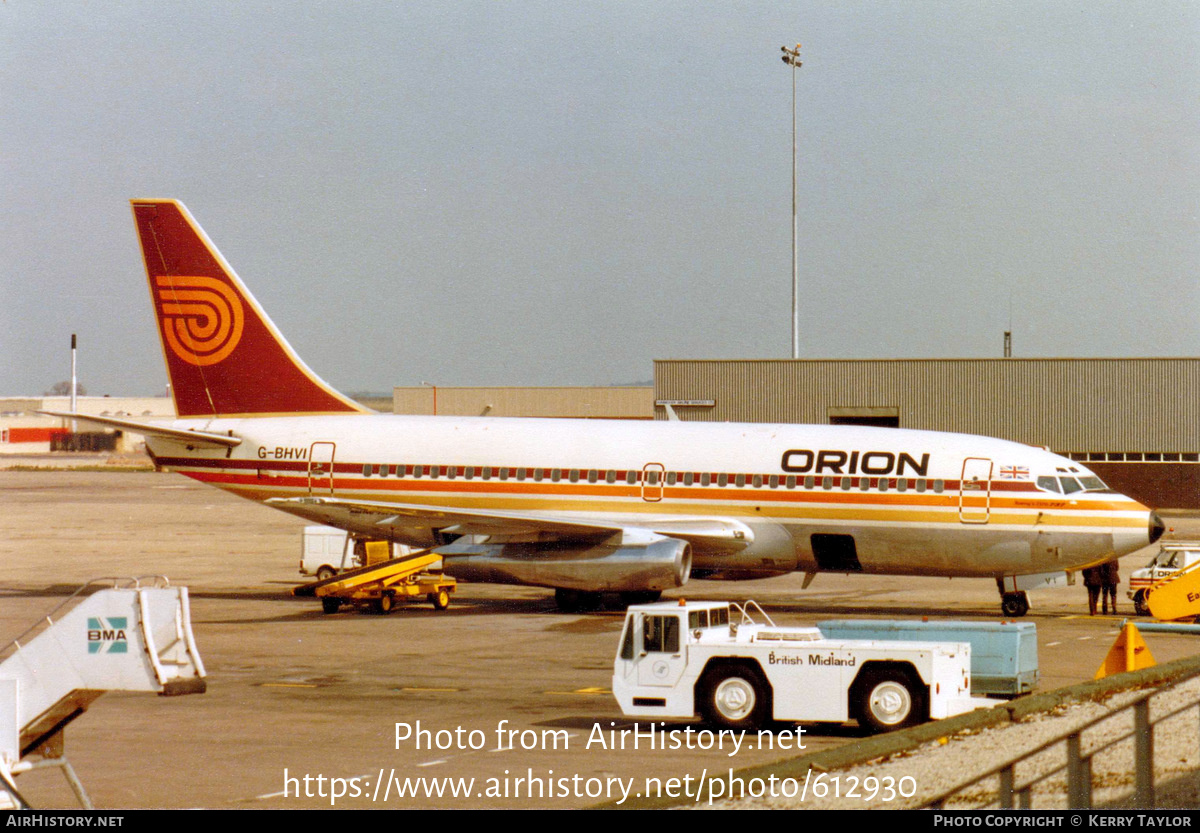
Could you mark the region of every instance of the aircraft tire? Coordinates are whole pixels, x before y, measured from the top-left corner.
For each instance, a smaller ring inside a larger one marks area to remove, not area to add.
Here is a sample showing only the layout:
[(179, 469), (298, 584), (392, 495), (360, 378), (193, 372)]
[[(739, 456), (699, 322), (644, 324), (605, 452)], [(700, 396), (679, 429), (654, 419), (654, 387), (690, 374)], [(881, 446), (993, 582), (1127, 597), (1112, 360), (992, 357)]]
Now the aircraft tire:
[(627, 607), (631, 605), (644, 604), (648, 604), (656, 602), (661, 598), (662, 590), (645, 590), (643, 591), (626, 591), (619, 593), (619, 598), (622, 606)]
[(721, 728), (735, 730), (746, 730), (759, 728), (765, 725), (770, 713), (770, 686), (753, 666), (738, 663), (719, 666), (706, 671), (700, 687), (702, 700), (700, 710), (706, 721)]
[(1002, 611), (1004, 615), (1015, 618), (1026, 615), (1029, 609), (1028, 597), (1024, 591), (1019, 592), (1007, 593), (1002, 594)]
[(598, 592), (582, 591), (563, 588), (558, 588), (555, 592), (556, 604), (560, 612), (569, 613), (586, 612), (599, 610), (603, 603), (603, 594)]

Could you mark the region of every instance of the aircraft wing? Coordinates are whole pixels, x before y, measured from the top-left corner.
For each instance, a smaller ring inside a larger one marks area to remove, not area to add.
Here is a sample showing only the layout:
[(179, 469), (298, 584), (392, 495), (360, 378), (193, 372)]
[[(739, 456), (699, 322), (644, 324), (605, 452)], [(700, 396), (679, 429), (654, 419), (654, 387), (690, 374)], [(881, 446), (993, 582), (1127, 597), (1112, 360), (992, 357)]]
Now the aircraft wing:
[(750, 545), (754, 539), (753, 530), (737, 520), (700, 518), (690, 519), (638, 519), (619, 522), (602, 522), (583, 517), (415, 504), (406, 504), (327, 497), (270, 498), (265, 504), (329, 525), (366, 531), (369, 527), (382, 534), (389, 528), (436, 529), (455, 535), (486, 535), (530, 542), (584, 540), (599, 540), (633, 529), (686, 541), (707, 552), (736, 552)]
[(39, 410), (39, 414), (93, 423), (103, 426), (117, 428), (148, 436), (158, 437), (179, 442), (184, 442), (195, 447), (216, 447), (231, 448), (240, 444), (243, 440), (238, 437), (195, 430), (175, 428), (161, 424), (130, 419), (77, 414), (79, 413)]

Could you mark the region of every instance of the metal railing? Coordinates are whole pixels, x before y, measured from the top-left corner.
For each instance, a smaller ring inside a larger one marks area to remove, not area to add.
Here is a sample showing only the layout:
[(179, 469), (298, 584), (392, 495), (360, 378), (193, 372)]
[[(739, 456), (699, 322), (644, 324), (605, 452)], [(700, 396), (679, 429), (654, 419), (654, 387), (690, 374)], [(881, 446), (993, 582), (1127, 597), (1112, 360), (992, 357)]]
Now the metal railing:
[[(1104, 787), (1111, 787), (1113, 780), (1127, 782), (1132, 774), (1132, 793), (1128, 793), (1128, 783), (1117, 786), (1125, 791), (1107, 800), (1142, 808), (1156, 806), (1155, 734), (1168, 720), (1184, 721), (1191, 731), (1188, 743), (1200, 748), (1200, 693), (1181, 691), (1182, 686), (1200, 677), (1200, 668), (1164, 686), (1136, 696), (1118, 707), (938, 795), (924, 803), (922, 808), (1031, 809), (1038, 800), (1041, 806), (1065, 806), (1073, 810), (1093, 807), (1093, 791), (1099, 779)], [(1109, 772), (1096, 779), (1094, 763), (1105, 757)], [(1172, 740), (1182, 739), (1187, 733), (1173, 727)], [(1196, 719), (1185, 718), (1188, 711), (1196, 713)]]
[(73, 606), (81, 598), (98, 590), (108, 588), (118, 588), (139, 589), (144, 586), (157, 587), (167, 587), (171, 585), (165, 575), (127, 576), (97, 577), (79, 587), (41, 618), (19, 635), (0, 648), (0, 661), (22, 649), (23, 645), (43, 630), (53, 625), (57, 616)]

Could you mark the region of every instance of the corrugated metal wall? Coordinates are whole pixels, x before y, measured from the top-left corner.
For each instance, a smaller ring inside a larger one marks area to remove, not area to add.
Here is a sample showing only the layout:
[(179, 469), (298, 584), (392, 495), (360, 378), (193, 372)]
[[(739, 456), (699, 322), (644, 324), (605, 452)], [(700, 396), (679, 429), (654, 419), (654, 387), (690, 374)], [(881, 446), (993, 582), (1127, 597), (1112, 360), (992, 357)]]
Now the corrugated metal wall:
[(641, 419), (652, 419), (653, 411), (653, 388), (634, 386), (587, 387), (425, 387), (395, 387), (393, 394), (393, 411), (398, 414), (433, 414), (435, 396), (437, 415), (481, 416)]
[[(1020, 359), (932, 360), (783, 360), (737, 361), (660, 360), (655, 362), (655, 398), (659, 400), (715, 400), (713, 407), (680, 407), (676, 411), (683, 420), (809, 423), (829, 423), (831, 409), (895, 408), (901, 427), (982, 434), (1005, 438), (1067, 452), (1194, 452), (1200, 448), (1200, 359)], [(666, 418), (661, 406), (656, 417)]]

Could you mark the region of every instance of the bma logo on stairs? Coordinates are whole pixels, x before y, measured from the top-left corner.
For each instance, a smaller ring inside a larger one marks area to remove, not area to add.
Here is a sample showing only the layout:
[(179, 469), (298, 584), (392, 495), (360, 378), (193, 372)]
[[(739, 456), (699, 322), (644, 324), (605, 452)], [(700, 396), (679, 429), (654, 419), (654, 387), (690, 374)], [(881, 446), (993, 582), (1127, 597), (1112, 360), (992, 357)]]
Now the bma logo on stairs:
[[(88, 617), (88, 653), (128, 653), (128, 645), (126, 630), (128, 621), (127, 617)], [(104, 650), (106, 643), (108, 648)]]

